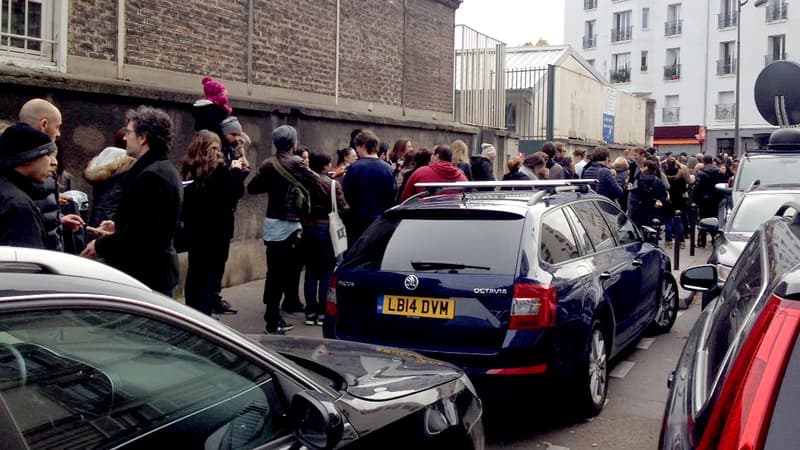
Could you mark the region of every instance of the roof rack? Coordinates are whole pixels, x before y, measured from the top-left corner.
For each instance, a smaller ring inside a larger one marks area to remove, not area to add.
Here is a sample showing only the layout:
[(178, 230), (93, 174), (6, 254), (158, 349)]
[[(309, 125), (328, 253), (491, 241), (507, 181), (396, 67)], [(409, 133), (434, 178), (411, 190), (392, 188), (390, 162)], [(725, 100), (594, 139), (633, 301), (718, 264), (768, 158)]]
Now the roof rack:
[(465, 193), (469, 191), (493, 191), (497, 188), (506, 189), (523, 188), (536, 189), (528, 199), (528, 204), (532, 205), (538, 202), (547, 194), (553, 194), (568, 190), (577, 191), (585, 193), (590, 191), (590, 187), (598, 182), (596, 179), (566, 179), (562, 180), (542, 180), (520, 181), (478, 181), (456, 182), (440, 182), (418, 183), (414, 186), (426, 190), (407, 199), (405, 203), (409, 200), (414, 199), (440, 191), (461, 191)]

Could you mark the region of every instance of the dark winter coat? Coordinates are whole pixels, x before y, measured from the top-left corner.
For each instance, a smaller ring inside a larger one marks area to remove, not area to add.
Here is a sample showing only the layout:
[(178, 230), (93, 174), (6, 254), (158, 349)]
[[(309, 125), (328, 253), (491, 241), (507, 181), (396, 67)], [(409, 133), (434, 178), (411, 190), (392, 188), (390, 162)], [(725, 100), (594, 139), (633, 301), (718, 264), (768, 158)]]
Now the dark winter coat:
[(60, 221), (61, 216), (58, 199), (58, 189), (55, 177), (50, 177), (42, 184), (34, 183), (32, 197), (42, 214), (44, 219), (44, 227), (46, 235), (45, 244), (45, 249), (64, 252), (64, 243), (63, 228)]
[(114, 222), (117, 231), (112, 235), (98, 238), (95, 243), (97, 253), (104, 258), (106, 263), (127, 273), (151, 288), (166, 295), (171, 295), (178, 282), (178, 263), (173, 241), (178, 222), (182, 198), (182, 185), (176, 169), (167, 157), (166, 150), (152, 148), (140, 157), (129, 171), (122, 184), (122, 193)]
[(377, 158), (364, 158), (358, 160), (349, 167), (347, 173), (342, 180), (344, 195), (350, 207), (350, 219), (363, 224), (372, 221), (379, 216), (382, 212), (391, 207), (396, 196), (396, 187), (391, 167), (383, 161)]
[[(273, 165), (276, 159), (268, 158), (260, 165), (257, 173), (247, 186), (247, 192), (252, 195), (269, 193), (266, 217), (286, 221), (299, 221), (307, 219), (294, 207), (294, 200), (289, 194), (292, 184), (277, 172)], [(275, 157), (280, 164), (308, 191), (312, 198), (316, 195), (320, 195), (319, 176), (302, 163), (301, 159), (290, 152), (278, 152)]]
[(456, 168), (457, 167), (463, 172), (466, 177), (468, 181), (473, 181), (473, 177), (471, 167), (469, 163), (465, 162), (455, 164)]
[(488, 158), (481, 156), (472, 156), (470, 159), (472, 175), (472, 181), (494, 181), (495, 177), (493, 171), (493, 164)]
[(640, 173), (636, 180), (636, 186), (630, 193), (628, 212), (632, 220), (640, 226), (652, 226), (654, 219), (660, 219), (662, 216), (660, 208), (656, 208), (656, 200), (661, 201), (662, 205), (666, 203), (667, 197), (667, 191), (661, 179), (650, 173)]
[(583, 169), (581, 179), (596, 179), (599, 181), (591, 187), (599, 194), (605, 196), (613, 201), (622, 197), (623, 191), (608, 168), (601, 163), (596, 161), (591, 161)]
[(244, 179), (247, 175), (240, 170), (231, 170), (221, 163), (205, 180), (194, 181), (184, 188), (184, 197), (181, 214), (183, 228), (182, 233), (189, 251), (202, 246), (227, 247), (234, 231), (234, 216), (237, 203), (244, 193)]
[(197, 131), (205, 129), (213, 132), (217, 134), (222, 142), (225, 142), (221, 127), (221, 122), (229, 116), (228, 112), (222, 107), (206, 99), (199, 99), (193, 105), (192, 110), (192, 114), (195, 120), (194, 130)]
[(122, 182), (124, 175), (135, 163), (135, 159), (118, 151), (116, 157), (102, 157), (103, 152), (92, 159), (84, 172), (84, 177), (92, 186), (92, 204), (88, 224), (97, 227), (103, 220), (113, 220), (122, 194)]
[(33, 200), (31, 196), (35, 192), (31, 182), (12, 170), (0, 176), (0, 245), (4, 245), (33, 248), (44, 249), (46, 239), (43, 215)]
[[(309, 218), (310, 221), (324, 222), (328, 222), (328, 215), (332, 210), (332, 206), (330, 194), (331, 184), (331, 178), (324, 173), (319, 175), (318, 183), (320, 187), (320, 191), (316, 191), (312, 194), (311, 205), (311, 212)], [(337, 180), (335, 187), (336, 190), (335, 195), (338, 211), (340, 214), (349, 210), (349, 206), (345, 199), (342, 184)]]

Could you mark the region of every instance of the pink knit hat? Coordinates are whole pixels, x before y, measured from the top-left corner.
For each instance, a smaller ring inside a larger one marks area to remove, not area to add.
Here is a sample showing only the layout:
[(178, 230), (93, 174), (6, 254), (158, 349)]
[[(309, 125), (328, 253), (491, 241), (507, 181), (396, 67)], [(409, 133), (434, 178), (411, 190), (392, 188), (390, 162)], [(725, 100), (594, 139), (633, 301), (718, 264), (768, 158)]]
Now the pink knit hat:
[(208, 100), (226, 110), (227, 114), (232, 114), (232, 109), (229, 104), (226, 87), (221, 83), (212, 79), (211, 77), (204, 77), (202, 81), (204, 92), (204, 97)]

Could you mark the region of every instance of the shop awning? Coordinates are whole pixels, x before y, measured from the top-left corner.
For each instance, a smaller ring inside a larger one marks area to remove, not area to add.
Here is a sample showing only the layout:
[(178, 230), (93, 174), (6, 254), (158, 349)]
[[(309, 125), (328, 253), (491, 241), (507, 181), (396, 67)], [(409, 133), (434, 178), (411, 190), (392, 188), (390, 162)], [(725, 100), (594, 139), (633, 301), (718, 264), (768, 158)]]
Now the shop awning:
[(654, 139), (653, 144), (656, 145), (702, 145), (701, 141), (697, 139), (681, 138), (668, 138), (670, 139), (664, 138), (666, 139)]

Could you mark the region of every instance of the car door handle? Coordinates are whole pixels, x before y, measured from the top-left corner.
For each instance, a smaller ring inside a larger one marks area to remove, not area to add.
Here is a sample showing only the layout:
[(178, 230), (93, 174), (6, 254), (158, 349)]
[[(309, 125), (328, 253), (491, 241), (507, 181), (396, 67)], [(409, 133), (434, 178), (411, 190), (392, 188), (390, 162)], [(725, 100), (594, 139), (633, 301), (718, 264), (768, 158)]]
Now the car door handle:
[(604, 272), (600, 273), (599, 278), (602, 281), (607, 280), (611, 278), (611, 273), (606, 271), (607, 272)]
[(634, 267), (638, 267), (642, 265), (642, 260), (637, 258), (632, 260), (632, 264)]

